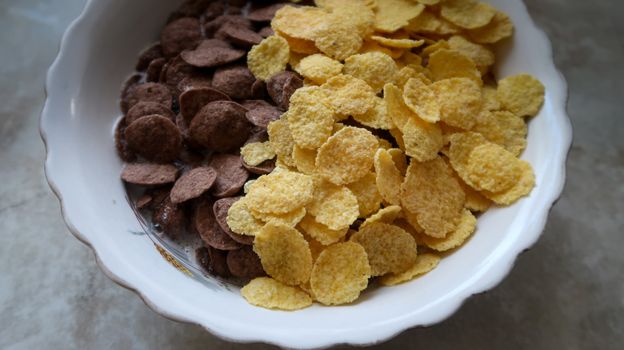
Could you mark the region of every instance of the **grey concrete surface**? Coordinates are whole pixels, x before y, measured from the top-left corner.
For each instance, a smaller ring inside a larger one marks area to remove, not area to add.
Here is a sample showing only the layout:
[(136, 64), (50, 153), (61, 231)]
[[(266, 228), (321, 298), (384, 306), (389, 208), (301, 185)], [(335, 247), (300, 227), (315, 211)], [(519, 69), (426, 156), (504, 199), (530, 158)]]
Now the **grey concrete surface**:
[[(544, 235), (534, 248), (522, 255), (508, 278), (492, 291), (472, 298), (452, 317), (436, 326), (410, 330), (379, 346), (384, 348), (421, 349), (619, 349), (624, 343), (624, 225), (624, 85), (624, 2), (617, 0), (590, 1), (574, 0), (526, 0), (531, 13), (553, 42), (556, 62), (568, 80), (570, 89), (568, 110), (575, 129), (575, 138), (568, 162), (568, 181), (563, 195), (552, 211)], [(68, 23), (80, 12), (84, 0), (0, 0), (0, 232), (0, 349), (155, 349), (186, 348), (263, 349), (271, 346), (233, 344), (216, 338), (198, 327), (169, 321), (150, 310), (137, 296), (113, 283), (97, 268), (92, 252), (69, 233), (61, 219), (59, 206), (43, 178), (44, 149), (37, 130), (39, 114), (44, 101), (43, 82), (46, 70), (56, 54), (59, 39)]]

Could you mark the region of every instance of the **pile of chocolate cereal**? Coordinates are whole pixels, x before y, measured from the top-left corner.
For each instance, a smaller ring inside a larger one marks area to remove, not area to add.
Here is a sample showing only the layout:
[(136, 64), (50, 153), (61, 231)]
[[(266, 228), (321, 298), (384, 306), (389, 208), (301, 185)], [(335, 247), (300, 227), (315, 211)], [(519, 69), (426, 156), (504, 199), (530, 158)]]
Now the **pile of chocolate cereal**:
[(125, 182), (145, 189), (144, 194), (136, 199), (136, 207), (151, 218), (155, 226), (172, 239), (191, 234), (199, 234), (205, 246), (197, 250), (197, 259), (208, 272), (224, 277), (250, 278), (265, 275), (258, 257), (251, 248), (253, 237), (232, 233), (225, 221), (229, 207), (242, 195), (244, 184), (261, 174), (268, 174), (276, 167), (273, 160), (251, 165), (243, 163), (239, 149), (247, 143), (262, 142), (268, 139), (266, 128), (269, 122), (277, 119), (287, 109), (290, 95), (302, 85), (302, 79), (295, 73), (286, 71), (265, 82), (254, 78), (246, 65), (246, 55), (250, 48), (272, 33), (269, 23), (274, 14), (283, 4), (262, 2), (195, 0), (183, 3), (168, 19), (160, 34), (160, 40), (142, 52), (136, 65), (136, 71), (123, 86), (120, 105), (124, 115), (116, 129), (116, 143), (119, 155), (127, 163), (121, 176)]

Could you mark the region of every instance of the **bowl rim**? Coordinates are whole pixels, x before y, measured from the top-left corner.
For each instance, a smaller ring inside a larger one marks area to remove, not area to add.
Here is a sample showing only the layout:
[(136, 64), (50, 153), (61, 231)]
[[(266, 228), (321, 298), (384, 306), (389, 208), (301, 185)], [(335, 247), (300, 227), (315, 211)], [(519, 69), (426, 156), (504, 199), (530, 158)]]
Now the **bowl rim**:
[[(386, 341), (407, 330), (419, 326), (428, 326), (441, 322), (456, 312), (468, 298), (487, 291), (499, 284), (508, 274), (521, 254), (535, 244), (543, 232), (550, 211), (561, 195), (565, 184), (567, 156), (572, 142), (572, 126), (567, 113), (568, 87), (564, 77), (555, 65), (552, 46), (545, 32), (535, 24), (523, 1), (518, 1), (522, 10), (526, 12), (529, 26), (534, 30), (536, 37), (547, 50), (542, 54), (547, 57), (548, 70), (555, 72), (554, 90), (560, 93), (553, 95), (554, 106), (560, 115), (561, 141), (556, 160), (554, 185), (544, 190), (546, 199), (537, 210), (534, 224), (525, 228), (524, 238), (505, 257), (501, 257), (502, 265), (496, 270), (492, 270), (490, 276), (477, 281), (461, 295), (448, 304), (446, 308), (440, 308), (439, 314), (432, 322), (424, 323), (414, 318), (410, 319), (395, 320), (395, 325), (361, 340), (355, 340), (351, 337), (335, 338), (317, 342), (315, 346), (303, 346), (308, 348), (323, 348), (341, 344), (368, 345)], [(108, 266), (100, 259), (99, 254), (86, 235), (76, 228), (66, 210), (62, 192), (55, 179), (60, 174), (55, 174), (50, 170), (51, 158), (51, 151), (45, 124), (52, 116), (50, 109), (53, 99), (50, 93), (61, 77), (57, 73), (59, 66), (67, 54), (66, 48), (82, 23), (86, 21), (96, 0), (87, 0), (81, 12), (70, 24), (65, 31), (60, 42), (57, 55), (47, 72), (44, 89), (46, 98), (39, 120), (39, 132), (45, 148), (45, 178), (59, 202), (63, 219), (70, 232), (93, 251), (97, 264), (107, 277), (119, 285), (137, 294), (148, 307), (160, 315), (173, 321), (195, 324), (220, 338), (239, 343), (261, 342), (286, 347), (303, 347), (299, 344), (259, 336), (235, 338), (232, 333), (217, 330), (162, 307), (148, 297), (141, 287), (124, 280), (112, 267)]]

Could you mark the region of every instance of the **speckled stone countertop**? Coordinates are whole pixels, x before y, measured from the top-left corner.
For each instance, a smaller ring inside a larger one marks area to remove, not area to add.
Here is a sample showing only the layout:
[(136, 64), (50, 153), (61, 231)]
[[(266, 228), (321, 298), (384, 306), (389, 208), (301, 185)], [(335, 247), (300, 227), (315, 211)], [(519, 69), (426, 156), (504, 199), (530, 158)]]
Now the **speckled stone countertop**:
[[(624, 341), (624, 196), (624, 2), (617, 0), (589, 1), (577, 0), (526, 0), (531, 14), (553, 41), (556, 63), (569, 82), (569, 111), (575, 134), (567, 168), (568, 180), (563, 195), (552, 211), (543, 236), (533, 248), (521, 256), (508, 277), (490, 292), (472, 298), (452, 317), (436, 326), (410, 330), (377, 347), (404, 349), (620, 349)], [(58, 202), (47, 186), (43, 174), (44, 149), (38, 133), (38, 119), (44, 100), (43, 82), (47, 68), (56, 54), (60, 38), (67, 25), (81, 10), (85, 0), (0, 0), (0, 9), (0, 190), (0, 349), (153, 349), (186, 348), (262, 349), (274, 347), (261, 344), (247, 345), (228, 343), (209, 334), (199, 327), (173, 322), (154, 313), (134, 294), (113, 283), (96, 266), (92, 252), (71, 235), (62, 221)]]

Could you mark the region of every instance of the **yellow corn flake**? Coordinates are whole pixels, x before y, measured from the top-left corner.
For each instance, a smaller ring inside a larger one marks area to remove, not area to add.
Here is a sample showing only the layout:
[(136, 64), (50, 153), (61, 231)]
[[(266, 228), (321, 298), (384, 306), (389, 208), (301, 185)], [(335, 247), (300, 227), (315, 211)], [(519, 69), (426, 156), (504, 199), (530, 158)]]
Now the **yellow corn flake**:
[(451, 78), (437, 81), (431, 85), (431, 88), (437, 96), (440, 107), (440, 120), (449, 125), (468, 130), (472, 128), (476, 122), (476, 118), (480, 111), (481, 107), (481, 88), (473, 81), (466, 78)]
[(367, 226), (378, 222), (388, 224), (392, 224), (402, 213), (402, 208), (397, 205), (391, 205), (380, 210), (368, 218), (360, 225), (360, 230)]
[(325, 225), (320, 223), (316, 221), (314, 217), (310, 215), (306, 215), (299, 224), (302, 230), (307, 234), (323, 245), (329, 245), (337, 242), (343, 239), (347, 233), (348, 227), (336, 230), (331, 229)]
[(521, 160), (520, 165), (522, 171), (520, 179), (510, 188), (504, 191), (496, 193), (492, 193), (487, 191), (482, 192), (483, 195), (499, 205), (510, 205), (520, 198), (529, 194), (535, 184), (535, 176), (529, 163)]
[(312, 175), (315, 171), (315, 163), (317, 152), (316, 150), (306, 149), (295, 145), (293, 151), (292, 155), (296, 168), (301, 172), (308, 175)]
[(327, 226), (331, 229), (338, 230), (349, 227), (355, 221), (359, 215), (358, 202), (356, 197), (347, 187), (334, 185), (330, 182), (323, 179), (317, 178), (314, 182), (314, 190), (313, 199), (308, 205), (308, 212), (315, 217), (316, 221)]
[(426, 235), (425, 230), (418, 222), (418, 214), (410, 212), (404, 209), (403, 212), (403, 218), (397, 220), (397, 225), (402, 225), (402, 220), (406, 221), (409, 227), (403, 228), (408, 232), (413, 235), (418, 245), (422, 245), (422, 237)]
[(448, 43), (451, 49), (460, 52), (471, 59), (476, 65), (483, 76), (489, 69), (489, 67), (495, 63), (495, 54), (488, 48), (486, 46), (474, 43), (466, 39), (463, 36), (455, 35), (448, 39)]
[(410, 0), (385, 0), (379, 2), (376, 10), (375, 25), (375, 29), (381, 32), (394, 32), (407, 25), (409, 21), (421, 14), (425, 8), (425, 6)]
[(393, 128), (389, 130), (389, 131), (391, 135), (395, 140), (400, 149), (404, 152), (405, 150), (405, 144), (403, 139), (403, 135), (401, 131), (397, 128)]
[(475, 0), (447, 0), (442, 3), (440, 13), (442, 17), (460, 27), (467, 29), (473, 29), (485, 26), (491, 21), (496, 13), (496, 9), (489, 5)]
[(283, 224), (267, 223), (254, 238), (253, 249), (260, 258), (261, 264), (268, 275), (281, 282), (290, 285), (298, 285), (309, 280), (312, 267), (312, 259), (310, 250), (307, 242), (304, 238), (302, 234), (292, 227)]
[(342, 22), (336, 19), (323, 24), (315, 31), (315, 45), (321, 52), (334, 59), (341, 61), (358, 52), (363, 44), (363, 40), (358, 31), (358, 29), (351, 24)]
[(486, 190), (492, 192), (500, 192), (508, 189), (518, 181), (522, 173), (520, 164), (522, 161), (518, 159), (512, 154), (499, 145), (487, 142), (488, 143), (475, 147), (470, 154), (466, 165), (466, 169), (468, 177), (464, 181), (477, 190)]
[(314, 188), (313, 179), (309, 176), (286, 170), (284, 170), (259, 177), (249, 188), (249, 192), (245, 198), (249, 208), (257, 212), (264, 213), (284, 214), (295, 210), (304, 206), (309, 203), (312, 199)]
[(413, 237), (408, 233), (402, 229), (396, 226), (379, 222), (376, 222), (362, 227), (349, 239), (363, 246), (367, 254), (371, 270), (371, 276), (382, 276), (388, 273), (401, 273), (407, 269), (415, 263), (417, 255), (416, 243)]
[(449, 250), (457, 247), (463, 244), (474, 231), (475, 230), (477, 221), (473, 214), (468, 210), (464, 209), (458, 224), (455, 230), (449, 233), (443, 238), (435, 238), (424, 235), (422, 239), (425, 245), (430, 248), (440, 252)]
[(395, 76), (395, 77), (392, 83), (398, 88), (403, 91), (404, 86), (407, 82), (409, 79), (416, 78), (420, 73), (413, 67), (408, 65), (403, 67), (402, 67)]
[(318, 53), (318, 50), (312, 40), (303, 39), (299, 38), (295, 38), (284, 33), (279, 31), (275, 31), (275, 35), (284, 38), (287, 42), (291, 51), (291, 57), (289, 60), (289, 64), (293, 59), (292, 55), (306, 55)]
[(346, 127), (347, 126), (339, 122), (336, 122), (334, 125), (332, 134), (336, 134), (339, 131)]
[(362, 246), (353, 242), (336, 243), (328, 247), (321, 253), (314, 264), (310, 280), (310, 285), (316, 299), (320, 302), (326, 305), (333, 305), (350, 303), (358, 298), (361, 291), (367, 287), (371, 271), (366, 252)]
[[(321, 243), (317, 240), (312, 237), (301, 227), (304, 237), (308, 243), (312, 256), (313, 263), (317, 259), (320, 254), (326, 247), (326, 246)], [(309, 282), (308, 280), (307, 286), (308, 288), (303, 290), (305, 290), (310, 294)]]
[(380, 52), (385, 54), (393, 58), (396, 58), (393, 56), (396, 56), (396, 51), (395, 51), (390, 48), (379, 45), (377, 42), (370, 40), (364, 40), (359, 52), (360, 53)]
[(492, 44), (504, 39), (512, 36), (514, 28), (513, 24), (510, 19), (504, 12), (497, 11), (490, 23), (482, 27), (471, 30), (468, 33), (471, 39), (476, 42), (482, 44)]
[(419, 78), (411, 78), (406, 83), (403, 90), (403, 98), (406, 106), (419, 116), (418, 117), (429, 123), (435, 123), (440, 120), (440, 106), (433, 90)]
[[(309, 281), (299, 285), (298, 288), (300, 289), (308, 295), (311, 299), (313, 302), (315, 299), (315, 298), (311, 289)], [(315, 259), (316, 258), (313, 258), (313, 262)]]
[(318, 173), (327, 180), (337, 185), (342, 185), (354, 182), (358, 180), (367, 174), (373, 165), (374, 154), (378, 147), (378, 142), (374, 135), (368, 131), (364, 129), (352, 127), (344, 127), (328, 139), (319, 149), (315, 163)]
[(421, 73), (426, 69), (422, 65), (422, 57), (417, 54), (413, 53), (410, 51), (405, 51), (403, 55), (397, 60), (397, 64), (401, 67), (409, 66), (414, 69)]
[(440, 127), (438, 125), (428, 123), (416, 117), (409, 120), (408, 121), (401, 130), (402, 131), (405, 150), (406, 155), (412, 157), (416, 160), (421, 162), (434, 159), (443, 146), (443, 139)]
[(366, 112), (362, 114), (354, 115), (353, 118), (357, 121), (363, 125), (373, 128), (378, 129), (382, 129), (387, 130), (395, 126), (394, 125), (388, 114), (385, 100), (379, 97), (375, 96), (374, 99), (374, 103), (373, 107)]
[(484, 212), (491, 207), (492, 201), (485, 197), (481, 193), (465, 183), (456, 173), (455, 177), (460, 185), (466, 196), (466, 200), (464, 206), (465, 208), (474, 212)]
[(374, 106), (375, 100), (375, 94), (371, 87), (366, 82), (362, 80), (347, 74), (342, 74), (333, 77), (328, 80), (321, 87), (327, 96), (327, 100), (331, 107), (338, 113), (342, 115), (356, 115), (365, 113)]
[(287, 121), (286, 114), (280, 119), (270, 122), (267, 129), (270, 145), (277, 156), (278, 162), (281, 162), (288, 167), (295, 166), (294, 161), (292, 158), (293, 148), (295, 144)]
[(376, 35), (371, 35), (370, 39), (375, 41), (384, 46), (394, 48), (410, 49), (422, 46), (424, 44), (424, 40), (415, 40), (407, 38), (397, 39), (399, 38), (392, 38)]
[(315, 5), (319, 7), (325, 8), (330, 10), (334, 10), (347, 7), (355, 7), (364, 6), (370, 9), (374, 9), (377, 5), (377, 0), (314, 0)]
[(252, 210), (250, 210), (251, 215), (255, 218), (265, 223), (270, 223), (268, 222), (284, 224), (291, 227), (295, 227), (303, 218), (306, 214), (306, 209), (302, 207), (287, 213), (283, 214), (262, 213)]
[(271, 22), (271, 26), (274, 31), (278, 31), (294, 38), (310, 40), (314, 40), (316, 29), (326, 21), (328, 13), (324, 10), (316, 7), (304, 6), (297, 7), (288, 5), (278, 10)]
[(328, 79), (341, 73), (343, 65), (339, 62), (322, 54), (313, 54), (302, 59), (293, 69), (305, 78), (309, 79), (318, 84), (323, 84)]
[(400, 174), (404, 176), (406, 172), (407, 166), (407, 160), (405, 155), (401, 149), (397, 148), (392, 148), (387, 150), (391, 157), (392, 157), (395, 167), (399, 170)]
[(495, 111), (500, 110), (501, 106), (496, 97), (497, 91), (497, 87), (490, 85), (484, 85), (482, 88), (482, 109), (489, 111)]
[[(395, 47), (385, 46), (380, 45), (377, 47), (381, 49), (375, 50), (376, 51), (383, 52), (395, 60), (395, 64), (396, 62), (398, 68), (399, 61), (404, 55), (406, 53), (410, 52), (409, 49), (397, 48)], [(367, 39), (371, 42), (373, 40)]]
[(264, 225), (264, 223), (253, 216), (247, 205), (247, 200), (244, 198), (237, 201), (229, 208), (226, 220), (229, 227), (233, 232), (244, 235), (256, 236), (260, 231)]
[(243, 187), (243, 191), (246, 195), (247, 194), (249, 190), (249, 186), (254, 182), (255, 182), (255, 179), (251, 180), (246, 181)]
[(312, 300), (308, 294), (296, 287), (287, 285), (268, 277), (259, 277), (252, 280), (241, 289), (241, 294), (250, 304), (268, 309), (289, 310), (297, 310), (305, 308), (312, 304)]
[(376, 176), (374, 172), (369, 172), (363, 177), (355, 182), (348, 184), (348, 186), (352, 193), (356, 196), (358, 203), (360, 217), (367, 217), (371, 214), (376, 212), (380, 207), (382, 199), (377, 188), (376, 181)]
[(434, 53), (440, 50), (446, 50), (450, 49), (450, 47), (447, 41), (442, 39), (426, 47), (422, 50), (421, 55), (424, 57), (428, 57), (432, 55)]
[(449, 232), (453, 231), (456, 226), (465, 202), (465, 196), (459, 184), (453, 175), (451, 170), (442, 158), (438, 157), (432, 160), (420, 163), (416, 162), (411, 162), (408, 168), (406, 176), (401, 188), (401, 202), (403, 209), (417, 215), (418, 224), (424, 229), (426, 234), (435, 237), (443, 237)]
[(277, 170), (283, 170), (294, 171), (297, 169), (293, 166), (290, 166), (284, 163), (282, 159), (278, 156), (275, 163), (275, 167), (274, 171)]
[(401, 183), (403, 182), (403, 177), (401, 173), (396, 167), (392, 157), (388, 151), (380, 149), (375, 153), (374, 165), (376, 176), (376, 183), (378, 191), (384, 200), (388, 203), (395, 205), (399, 204), (400, 190)]
[(487, 139), (478, 133), (472, 132), (463, 132), (461, 133), (454, 133), (449, 137), (450, 145), (448, 155), (449, 161), (452, 167), (461, 178), (464, 179), (468, 178), (467, 166), (470, 154), (477, 146), (488, 143)]
[(430, 6), (435, 5), (436, 5), (442, 1), (443, 0), (415, 0), (418, 2), (424, 5)]
[(278, 73), (285, 70), (289, 60), (290, 51), (288, 43), (285, 39), (278, 36), (269, 36), (261, 41), (258, 45), (254, 45), (249, 52), (247, 56), (247, 61), (248, 67), (252, 73), (257, 79), (266, 80)]
[(382, 149), (387, 149), (385, 150), (392, 148), (392, 144), (387, 140), (383, 138), (377, 137), (377, 139), (379, 143), (379, 148)]
[(321, 146), (331, 134), (334, 122), (334, 114), (332, 109), (327, 105), (318, 97), (325, 97), (320, 87), (303, 87), (296, 90), (290, 99), (290, 103), (288, 113), (288, 122), (292, 137), (296, 144), (302, 148), (315, 149)]
[(406, 83), (411, 79), (419, 79), (423, 84), (428, 85), (432, 83), (430, 79), (426, 77), (426, 75), (421, 71), (417, 70), (414, 66), (409, 65), (400, 69), (395, 78), (393, 82), (400, 90), (403, 90)]
[(460, 133), (465, 131), (463, 129), (451, 126), (443, 122), (438, 123), (441, 129), (443, 134), (444, 144), (447, 145), (450, 143), (450, 136), (456, 133)]
[(258, 142), (250, 143), (242, 147), (240, 151), (244, 162), (250, 166), (254, 166), (258, 165), (267, 160), (273, 159), (275, 157), (275, 153), (272, 148), (270, 142)]
[(330, 15), (332, 21), (343, 24), (356, 30), (360, 37), (365, 38), (369, 36), (374, 30), (375, 15), (373, 10), (371, 7), (356, 1), (351, 1), (347, 2), (342, 2), (341, 6), (334, 7)]
[[(298, 53), (291, 51), (288, 64), (294, 71), (295, 68), (304, 57), (307, 57), (307, 54)], [(306, 81), (309, 82), (309, 80), (304, 78), (304, 86), (306, 85)]]
[(450, 78), (468, 78), (476, 82), (479, 86), (482, 85), (481, 74), (477, 68), (475, 62), (473, 61), (467, 56), (459, 51), (446, 49), (441, 49), (432, 53), (429, 59), (428, 68), (434, 81), (438, 81)]
[(526, 147), (527, 126), (523, 118), (517, 116), (511, 112), (501, 111), (490, 112), (484, 109), (478, 116), (475, 126), (471, 130), (480, 133), (487, 139), (492, 142), (502, 146), (514, 155), (519, 156)]
[(391, 286), (400, 284), (414, 279), (429, 272), (435, 268), (441, 260), (440, 256), (430, 253), (426, 253), (417, 255), (416, 261), (409, 269), (397, 274), (388, 274), (380, 278), (380, 283), (385, 286)]
[(309, 79), (304, 78), (303, 81), (303, 87), (317, 86), (321, 85)]
[(404, 125), (411, 119), (417, 117), (404, 103), (401, 90), (395, 85), (391, 83), (387, 83), (384, 87), (383, 92), (386, 105), (387, 113), (395, 126), (400, 130), (403, 129)]
[(416, 215), (403, 210), (402, 215), (405, 217), (396, 219), (393, 224), (401, 228), (410, 234), (414, 239), (418, 245), (423, 245), (422, 240), (422, 236), (424, 236), (424, 230), (417, 222)]
[(497, 94), (497, 98), (503, 108), (521, 117), (528, 116), (535, 116), (539, 111), (544, 101), (544, 95), (545, 89), (543, 84), (538, 80), (528, 74), (521, 74), (513, 76), (507, 77), (498, 82)]
[(390, 81), (393, 80), (398, 70), (397, 66), (392, 57), (380, 52), (370, 52), (368, 53), (358, 54), (348, 57), (345, 61), (343, 72), (364, 81), (376, 92), (381, 91), (386, 81)]
[(417, 17), (409, 21), (408, 25), (404, 28), (407, 30), (416, 33), (422, 33), (444, 35), (454, 34), (459, 32), (460, 28), (449, 22), (443, 19), (438, 17), (432, 12), (425, 10)]

